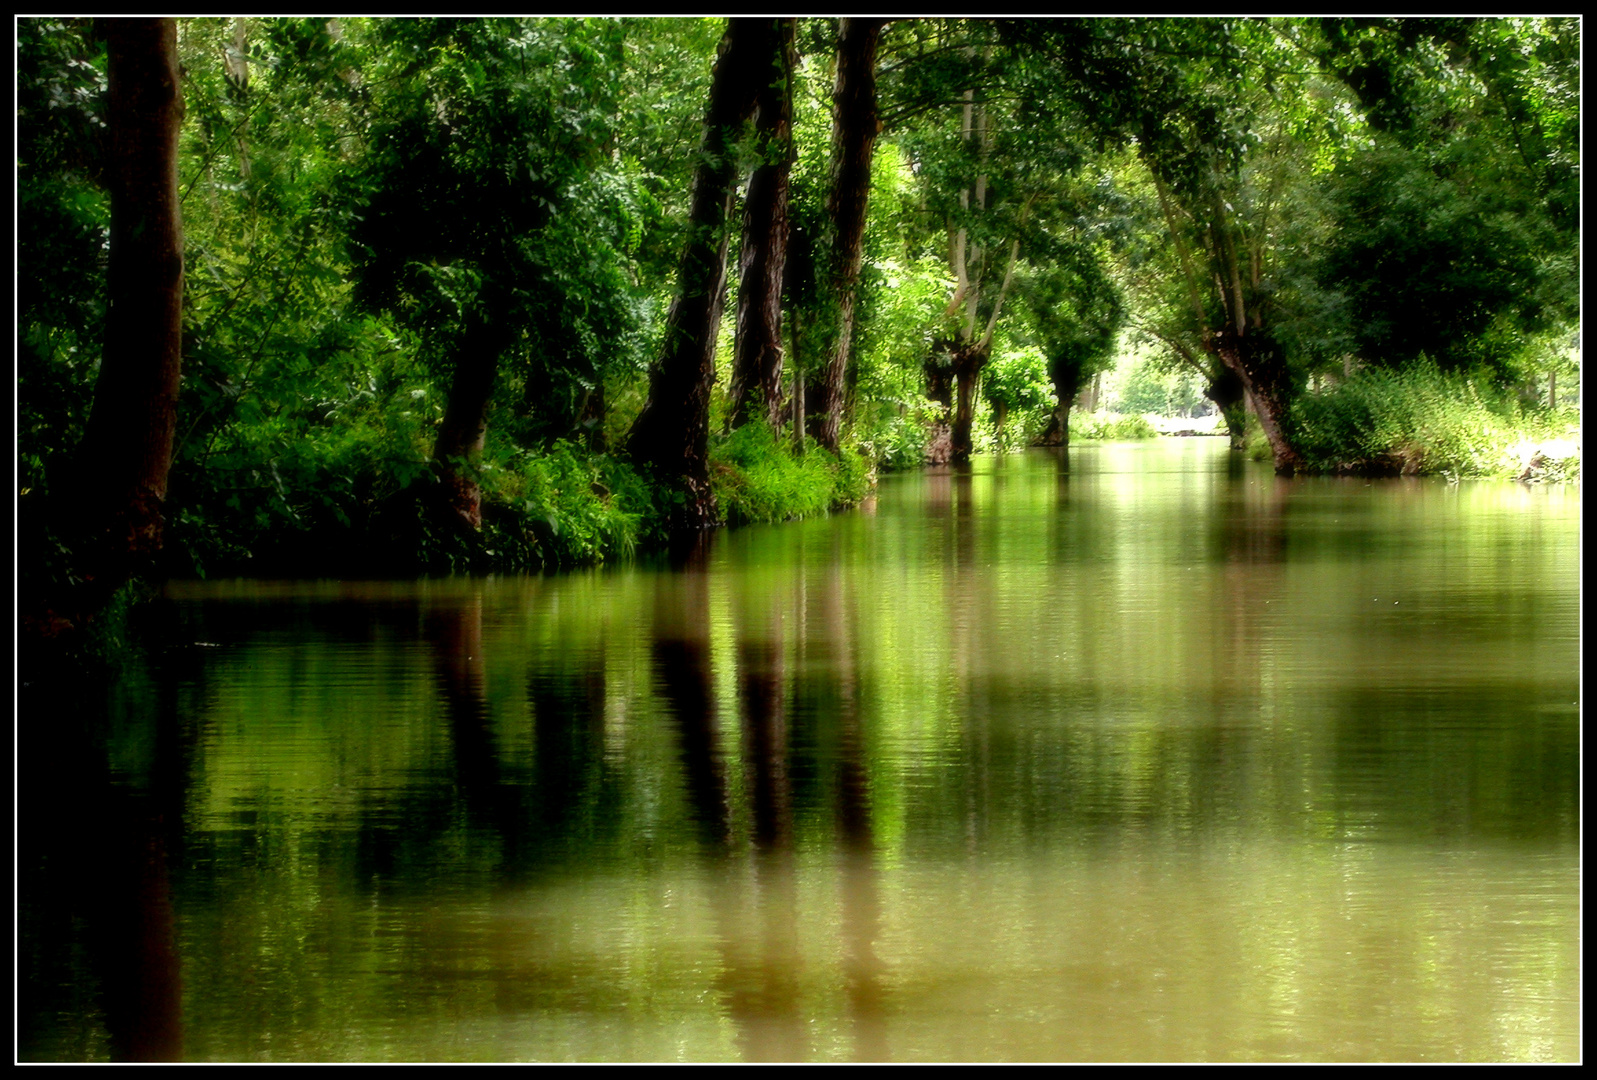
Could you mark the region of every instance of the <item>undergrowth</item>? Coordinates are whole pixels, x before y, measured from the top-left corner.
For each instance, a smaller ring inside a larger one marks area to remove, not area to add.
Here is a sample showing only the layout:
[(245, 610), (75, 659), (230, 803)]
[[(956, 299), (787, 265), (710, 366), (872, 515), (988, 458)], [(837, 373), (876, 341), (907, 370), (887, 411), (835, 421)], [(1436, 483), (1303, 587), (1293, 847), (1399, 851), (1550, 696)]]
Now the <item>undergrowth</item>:
[(1155, 438), (1159, 433), (1148, 420), (1140, 415), (1123, 415), (1112, 413), (1099, 413), (1083, 415), (1072, 424), (1071, 439), (1107, 441), (1116, 440), (1141, 440)]
[(869, 460), (855, 449), (846, 447), (835, 456), (806, 438), (804, 452), (797, 454), (762, 421), (741, 426), (711, 452), (711, 483), (724, 517), (729, 524), (781, 521), (817, 515), (835, 507), (853, 505), (865, 497), (871, 481)]
[(1492, 478), (1530, 480), (1568, 480), (1579, 475), (1579, 423), (1574, 412), (1524, 406), (1515, 398), (1465, 374), (1444, 372), (1425, 360), (1399, 369), (1365, 368), (1329, 391), (1302, 396), (1295, 405), (1293, 419), (1296, 443), (1309, 471), (1374, 475), (1444, 475), (1454, 478)]

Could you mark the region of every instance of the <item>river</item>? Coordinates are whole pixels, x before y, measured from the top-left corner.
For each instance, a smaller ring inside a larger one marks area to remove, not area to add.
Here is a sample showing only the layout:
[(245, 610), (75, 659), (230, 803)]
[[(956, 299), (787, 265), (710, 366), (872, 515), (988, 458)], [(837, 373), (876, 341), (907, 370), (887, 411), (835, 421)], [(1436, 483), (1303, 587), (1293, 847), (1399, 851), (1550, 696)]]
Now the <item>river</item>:
[(1211, 439), (1170, 439), (978, 460), (970, 472), (887, 475), (867, 507), (821, 520), (719, 532), (675, 559), (548, 577), (383, 582), (174, 582), (158, 610), (160, 643), (105, 700), (55, 709), (37, 688), (24, 689), (19, 774), (19, 1055), (25, 1060), (1147, 1060), (1571, 1061), (1580, 1057), (1579, 487), (1429, 480), (1279, 479)]

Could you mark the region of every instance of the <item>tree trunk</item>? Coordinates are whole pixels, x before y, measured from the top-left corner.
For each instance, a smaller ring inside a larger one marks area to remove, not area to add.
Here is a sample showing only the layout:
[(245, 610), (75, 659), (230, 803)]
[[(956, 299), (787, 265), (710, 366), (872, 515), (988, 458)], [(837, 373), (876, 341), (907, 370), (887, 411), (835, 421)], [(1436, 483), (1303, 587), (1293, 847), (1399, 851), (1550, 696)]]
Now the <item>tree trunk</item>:
[[(1041, 446), (1069, 446), (1069, 413), (1076, 396), (1080, 392), (1081, 382), (1078, 365), (1066, 365), (1061, 362), (1055, 366), (1056, 374), (1053, 380), (1056, 402), (1047, 427), (1039, 438), (1037, 444)], [(1075, 377), (1061, 376), (1060, 368), (1078, 372)]]
[(1039, 436), (1035, 445), (1046, 447), (1068, 446), (1068, 420), (1069, 402), (1059, 400), (1051, 411), (1048, 424)]
[(231, 44), (224, 47), (224, 69), (227, 81), (231, 84), (236, 104), (244, 116), (239, 122), (235, 132), (235, 141), (238, 158), (238, 171), (241, 179), (248, 180), (251, 174), (248, 140), (249, 116), (248, 90), (249, 82), (248, 41), (248, 19), (236, 17), (233, 21)]
[(828, 301), (835, 309), (836, 331), (819, 385), (813, 433), (819, 444), (835, 452), (840, 440), (857, 286), (863, 259), (863, 245), (874, 143), (879, 127), (876, 90), (876, 55), (883, 19), (847, 18), (841, 20), (837, 49), (837, 71), (834, 92), (831, 182), (828, 208), (832, 242), (829, 257)]
[(1274, 342), (1227, 328), (1214, 335), (1211, 341), (1221, 361), (1241, 379), (1272, 450), (1275, 470), (1279, 475), (1292, 475), (1303, 467), (1302, 459), (1291, 443), (1288, 429), (1291, 388), (1285, 362)]
[(708, 475), (709, 400), (715, 376), (715, 352), (726, 279), (726, 262), (736, 170), (735, 151), (740, 128), (752, 113), (768, 72), (776, 26), (775, 19), (729, 19), (714, 72), (690, 203), (689, 238), (678, 269), (678, 292), (667, 317), (661, 357), (651, 370), (649, 399), (629, 434), (628, 449), (634, 460), (652, 467), (684, 491), (687, 497), (673, 525), (701, 529), (714, 524), (719, 517)]
[(941, 407), (934, 420), (925, 449), (926, 465), (939, 466), (948, 464), (952, 456), (951, 423), (955, 378), (953, 368), (949, 360), (949, 343), (940, 340), (923, 366), (927, 397)]
[(181, 310), (184, 279), (183, 246), (177, 187), (178, 139), (183, 110), (174, 19), (105, 19), (101, 24), (109, 45), (109, 160), (106, 172), (112, 202), (107, 281), (108, 310), (102, 359), (93, 404), (78, 455), (81, 504), (76, 509), (86, 529), (79, 570), (97, 594), (87, 600), (90, 614), (130, 575), (146, 567), (163, 545), (163, 508), (172, 456), (181, 360)]
[(481, 493), (471, 463), (480, 453), (485, 443), (488, 407), (492, 397), (499, 359), (508, 342), (504, 334), (492, 326), (476, 324), (467, 328), (457, 355), (445, 413), (436, 436), (433, 456), (444, 486), (444, 500), (447, 507), (468, 529), (481, 529)]
[(971, 430), (973, 425), (976, 384), (980, 373), (988, 361), (987, 351), (979, 348), (964, 347), (956, 350), (953, 357), (957, 394), (951, 434), (952, 461), (959, 464), (968, 461), (973, 451)]
[(780, 19), (764, 85), (758, 93), (757, 140), (762, 159), (752, 174), (745, 199), (737, 322), (729, 416), (734, 426), (760, 417), (779, 433), (783, 418), (781, 387), (783, 360), (781, 329), (781, 305), (788, 234), (789, 175), (794, 156), (791, 128), (795, 19)]
[(1227, 426), (1231, 451), (1239, 451), (1244, 448), (1247, 405), (1244, 385), (1240, 377), (1229, 368), (1222, 365), (1206, 389), (1205, 394), (1215, 405)]

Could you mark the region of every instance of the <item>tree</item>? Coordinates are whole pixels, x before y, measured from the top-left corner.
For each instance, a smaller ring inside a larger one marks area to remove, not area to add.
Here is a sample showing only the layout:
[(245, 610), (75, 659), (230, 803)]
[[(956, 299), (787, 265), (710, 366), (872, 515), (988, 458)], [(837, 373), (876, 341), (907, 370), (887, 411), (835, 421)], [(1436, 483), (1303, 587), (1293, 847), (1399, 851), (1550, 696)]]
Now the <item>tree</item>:
[(1109, 277), (1094, 251), (1055, 242), (1051, 259), (1040, 259), (1036, 268), (1022, 278), (1019, 291), (1031, 337), (1043, 351), (1056, 402), (1049, 423), (1039, 441), (1045, 445), (1067, 445), (1069, 441), (1069, 411), (1078, 394), (1094, 375), (1113, 367), (1115, 345), (1126, 316), (1120, 291)]
[(97, 603), (160, 552), (163, 536), (163, 510), (172, 455), (180, 372), (184, 258), (177, 183), (178, 139), (183, 111), (174, 19), (109, 19), (100, 24), (109, 46), (107, 184), (110, 190), (111, 216), (107, 272), (107, 310), (103, 352), (94, 398), (78, 455), (78, 511), (87, 536), (81, 556), (83, 576), (94, 582)]
[(1320, 184), (1330, 228), (1310, 271), (1318, 286), (1344, 299), (1341, 330), (1353, 351), (1368, 363), (1401, 366), (1424, 354), (1445, 369), (1485, 368), (1501, 383), (1516, 379), (1516, 356), (1535, 335), (1551, 332), (1578, 319), (1578, 146), (1572, 126), (1578, 114), (1578, 28), (1569, 20), (1487, 19), (1323, 19), (1299, 35), (1302, 47), (1355, 93), (1374, 133), (1367, 147), (1345, 156)]
[[(1074, 280), (1069, 268), (1094, 262), (1097, 248), (1119, 212), (1109, 206), (1112, 189), (1088, 163), (1095, 157), (1080, 135), (1081, 125), (1070, 97), (1061, 93), (1056, 72), (1021, 48), (1010, 47), (985, 24), (944, 26), (921, 40), (893, 69), (890, 116), (911, 128), (906, 136), (930, 219), (926, 228), (947, 238), (941, 249), (953, 284), (926, 369), (929, 395), (944, 406), (948, 458), (958, 461), (970, 457), (977, 391), (1017, 287), (1026, 282), (1035, 299), (1050, 291), (1053, 301), (1078, 306), (1062, 289), (1103, 279), (1095, 269)], [(1061, 343), (1047, 345), (1034, 334), (1043, 324), (1029, 319), (1026, 328), (1008, 327), (1009, 341), (1039, 345), (1054, 363)], [(1099, 301), (1096, 294), (1079, 297), (1082, 312)], [(1055, 326), (1045, 336), (1059, 336), (1063, 328)], [(1063, 435), (1056, 422), (1053, 438)]]
[[(432, 363), (448, 375), (450, 389), (432, 452), (447, 505), (463, 527), (481, 526), (481, 490), (473, 463), (485, 444), (490, 407), (505, 359), (514, 358), (524, 381), (564, 388), (576, 382), (591, 393), (608, 365), (624, 362), (638, 316), (626, 258), (635, 212), (630, 184), (617, 170), (611, 145), (617, 107), (611, 96), (620, 57), (620, 28), (606, 21), (425, 20), (382, 24), (372, 85), (382, 88), (370, 111), (367, 149), (351, 194), (356, 221), (351, 233), (357, 301), (369, 309), (386, 311), (414, 334)], [(579, 403), (553, 434), (568, 433)]]
[(92, 402), (93, 378), (100, 359), (106, 318), (105, 248), (109, 229), (109, 206), (105, 187), (106, 63), (104, 41), (92, 33), (90, 20), (21, 19), (17, 23), (17, 262), (28, 271), (17, 275), (18, 483), (28, 503), (37, 504), (62, 480), (82, 439), (83, 426)]
[(712, 79), (692, 191), (688, 237), (679, 266), (676, 297), (666, 319), (661, 355), (650, 371), (649, 398), (627, 437), (632, 458), (653, 468), (685, 496), (675, 524), (687, 528), (703, 528), (716, 522), (718, 514), (708, 475), (709, 396), (715, 379), (715, 354), (721, 313), (737, 171), (737, 149), (743, 126), (756, 109), (760, 93), (769, 83), (770, 65), (778, 37), (776, 21), (767, 19), (729, 19)]
[(1132, 212), (1127, 242), (1114, 255), (1116, 287), (1125, 295), (1125, 324), (1143, 338), (1152, 341), (1165, 350), (1169, 366), (1179, 367), (1203, 382), (1205, 393), (1225, 421), (1233, 450), (1243, 449), (1248, 407), (1242, 381), (1207, 345), (1209, 324), (1202, 291), (1192, 273), (1192, 255), (1182, 232), (1171, 232), (1171, 220), (1164, 212), (1168, 205), (1159, 201), (1151, 174), (1135, 156), (1124, 156), (1115, 163), (1117, 186), (1128, 198)]
[(1002, 307), (1012, 284), (1020, 253), (1020, 229), (1031, 203), (1029, 198), (1014, 221), (1006, 259), (1001, 260), (1001, 244), (989, 216), (989, 170), (995, 139), (992, 117), (984, 102), (977, 102), (975, 90), (967, 90), (960, 114), (960, 141), (968, 148), (965, 157), (975, 168), (967, 186), (962, 184), (958, 194), (959, 214), (950, 218), (946, 229), (950, 238), (949, 261), (956, 283), (943, 317), (955, 320), (954, 332), (942, 342), (952, 374), (955, 399), (951, 430), (951, 460), (958, 462), (968, 460), (973, 449), (971, 435), (974, 414), (976, 381), (988, 362)]
[(750, 177), (744, 203), (736, 333), (728, 418), (735, 423), (761, 417), (777, 432), (781, 430), (783, 412), (781, 388), (783, 361), (781, 310), (789, 226), (789, 175), (794, 156), (792, 127), (794, 48), (794, 19), (779, 19), (775, 47), (757, 102), (755, 149), (758, 162)]
[(832, 332), (823, 340), (828, 354), (819, 376), (810, 429), (821, 446), (835, 452), (839, 447), (846, 394), (846, 376), (851, 348), (869, 194), (873, 148), (879, 128), (876, 91), (876, 55), (884, 19), (845, 18), (840, 23), (837, 41), (837, 69), (833, 100), (833, 125), (830, 192), (827, 207), (829, 234), (826, 252), (824, 300), (830, 310)]
[(1278, 35), (1270, 24), (1255, 20), (1153, 20), (1136, 23), (1099, 21), (1010, 27), (1011, 39), (1027, 41), (1054, 60), (1061, 80), (1090, 126), (1108, 143), (1132, 148), (1147, 167), (1204, 350), (1216, 358), (1227, 377), (1210, 383), (1223, 409), (1230, 395), (1224, 382), (1238, 382), (1271, 446), (1277, 472), (1292, 473), (1303, 464), (1292, 440), (1291, 405), (1301, 382), (1276, 332), (1282, 315), (1273, 263), (1280, 231), (1280, 192), (1270, 168), (1258, 169), (1314, 126), (1301, 113), (1332, 108), (1335, 97), (1318, 91), (1289, 35)]

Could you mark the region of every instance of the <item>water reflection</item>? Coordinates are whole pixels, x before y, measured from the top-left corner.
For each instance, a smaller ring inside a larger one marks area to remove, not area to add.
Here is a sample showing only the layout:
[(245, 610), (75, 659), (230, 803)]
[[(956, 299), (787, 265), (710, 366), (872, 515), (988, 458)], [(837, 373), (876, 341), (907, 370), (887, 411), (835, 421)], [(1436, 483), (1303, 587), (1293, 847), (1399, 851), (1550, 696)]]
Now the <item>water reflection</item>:
[[(842, 967), (853, 1034), (852, 1059), (858, 1061), (884, 1061), (890, 1058), (886, 1036), (882, 964), (875, 951), (881, 917), (869, 781), (860, 717), (857, 612), (846, 601), (841, 566), (834, 560), (819, 577), (809, 609), (821, 632), (808, 636), (820, 645), (820, 662), (832, 685), (815, 696), (833, 699), (832, 719), (836, 732), (836, 774), (838, 841), (840, 867)], [(956, 493), (968, 476), (954, 476)]]
[[(515, 581), (185, 586), (174, 590), (174, 645), (78, 725), (24, 725), (19, 837), (23, 1057), (282, 1060), (1560, 1059), (1578, 1055), (1578, 497), (1497, 487), (1279, 480), (1187, 441), (1179, 446), (1077, 448), (1064, 475), (1054, 455), (883, 481), (877, 513), (725, 534), (675, 553), (665, 566)], [(29, 698), (23, 716), (51, 715), (52, 704)]]
[[(22, 926), (41, 929), (24, 936), (20, 965), (23, 985), (34, 991), (19, 998), (21, 1057), (26, 1060), (104, 1058), (121, 1062), (176, 1061), (184, 1057), (182, 979), (173, 902), (172, 843), (180, 834), (186, 779), (184, 740), (170, 693), (157, 690), (146, 714), (125, 717), (117, 701), (68, 687), (64, 701), (35, 687), (22, 689), (23, 714), (36, 717), (47, 706), (53, 720), (20, 727), (19, 749), (28, 767), (19, 771), (19, 915)], [(143, 746), (143, 768), (132, 774), (112, 763), (114, 744), (130, 736)]]
[(430, 605), (425, 614), (425, 630), (443, 694), (453, 755), (455, 792), (481, 827), (497, 834), (506, 851), (506, 862), (515, 864), (526, 819), (518, 788), (505, 783), (500, 757), (495, 741), (486, 689), (482, 597), (478, 592), (455, 600)]
[(719, 729), (720, 716), (712, 680), (710, 660), (708, 578), (698, 561), (678, 573), (661, 579), (654, 597), (654, 634), (652, 650), (658, 682), (679, 741), (679, 751), (693, 815), (704, 844), (712, 851), (726, 850), (733, 842)]
[(741, 1055), (745, 1061), (800, 1061), (810, 1056), (808, 1029), (800, 997), (802, 963), (789, 760), (785, 626), (789, 596), (744, 588), (738, 590), (737, 673), (741, 713), (744, 776), (752, 811), (753, 859), (745, 910), (752, 911), (758, 925), (753, 934), (757, 956), (744, 958), (734, 937), (723, 938), (728, 958), (726, 981), (729, 1011), (738, 1024)]

